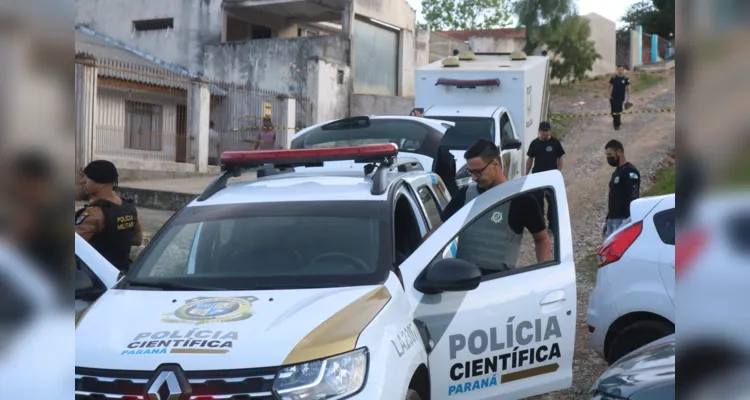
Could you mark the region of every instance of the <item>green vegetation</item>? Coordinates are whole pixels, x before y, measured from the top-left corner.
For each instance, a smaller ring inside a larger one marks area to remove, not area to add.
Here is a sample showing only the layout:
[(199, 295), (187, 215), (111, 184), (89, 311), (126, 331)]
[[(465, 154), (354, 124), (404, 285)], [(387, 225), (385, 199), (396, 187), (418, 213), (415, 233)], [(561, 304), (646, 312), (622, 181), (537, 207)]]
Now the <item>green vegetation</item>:
[(650, 73), (644, 72), (638, 72), (631, 75), (631, 92), (634, 93), (640, 92), (663, 82), (667, 79), (665, 75), (661, 74)]
[(512, 11), (512, 5), (511, 0), (422, 0), (422, 11), (426, 24), (420, 24), (420, 28), (429, 28), (433, 30), (463, 30), (486, 29), (506, 27), (511, 23)]
[(673, 193), (675, 193), (675, 175), (676, 167), (674, 164), (659, 171), (652, 186), (647, 190), (642, 193), (642, 197), (663, 195)]
[(543, 43), (557, 36), (558, 30), (564, 19), (569, 16), (576, 15), (574, 0), (514, 0), (514, 10), (516, 14), (518, 22), (518, 28), (525, 28), (525, 42), (524, 52), (531, 54)]
[(626, 8), (625, 15), (620, 19), (624, 25), (622, 29), (618, 30), (618, 36), (621, 37), (629, 35), (628, 31), (633, 30), (639, 25), (643, 26), (644, 33), (656, 34), (665, 39), (670, 39), (670, 35), (674, 35), (675, 31), (675, 0), (642, 0)]
[(575, 15), (564, 17), (556, 29), (556, 34), (546, 39), (549, 51), (556, 55), (551, 62), (551, 77), (558, 80), (561, 85), (564, 79), (568, 81), (586, 79), (586, 73), (592, 70), (594, 62), (602, 57), (596, 51), (594, 42), (589, 39), (591, 32), (589, 21), (582, 17)]

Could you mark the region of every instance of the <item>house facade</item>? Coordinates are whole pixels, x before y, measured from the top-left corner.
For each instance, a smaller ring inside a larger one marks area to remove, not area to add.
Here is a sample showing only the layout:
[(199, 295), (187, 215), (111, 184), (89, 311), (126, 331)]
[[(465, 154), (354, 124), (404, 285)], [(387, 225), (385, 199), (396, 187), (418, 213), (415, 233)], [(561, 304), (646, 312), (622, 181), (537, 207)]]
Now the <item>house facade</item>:
[[(296, 106), (305, 108), (308, 123), (362, 113), (380, 113), (411, 106), (414, 89), (414, 70), (417, 60), (416, 13), (404, 0), (268, 0), (264, 1), (240, 0), (162, 0), (158, 2), (143, 0), (76, 0), (76, 23), (82, 24), (156, 56), (163, 60), (202, 74), (206, 78), (287, 93), (299, 98), (309, 98), (311, 104)], [(369, 104), (369, 108), (381, 105), (381, 110), (361, 110), (360, 104)]]

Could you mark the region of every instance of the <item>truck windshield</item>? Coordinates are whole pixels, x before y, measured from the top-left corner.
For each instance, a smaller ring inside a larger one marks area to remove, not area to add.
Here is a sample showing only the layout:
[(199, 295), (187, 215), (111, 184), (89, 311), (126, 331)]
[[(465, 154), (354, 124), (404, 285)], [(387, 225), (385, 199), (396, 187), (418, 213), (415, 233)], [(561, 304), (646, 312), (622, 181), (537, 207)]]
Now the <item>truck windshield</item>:
[(447, 130), (441, 142), (441, 146), (451, 150), (465, 150), (472, 144), (479, 139), (485, 139), (494, 142), (495, 128), (494, 119), (485, 117), (463, 117), (441, 116), (429, 116), (426, 118), (455, 122), (455, 126)]
[(209, 290), (240, 290), (329, 287), (379, 284), (387, 278), (391, 257), (388, 222), (384, 216), (389, 215), (386, 201), (338, 201), (333, 205), (329, 202), (290, 202), (192, 207), (186, 208), (163, 228), (132, 267), (122, 287), (127, 288), (152, 287), (175, 288), (181, 286)]

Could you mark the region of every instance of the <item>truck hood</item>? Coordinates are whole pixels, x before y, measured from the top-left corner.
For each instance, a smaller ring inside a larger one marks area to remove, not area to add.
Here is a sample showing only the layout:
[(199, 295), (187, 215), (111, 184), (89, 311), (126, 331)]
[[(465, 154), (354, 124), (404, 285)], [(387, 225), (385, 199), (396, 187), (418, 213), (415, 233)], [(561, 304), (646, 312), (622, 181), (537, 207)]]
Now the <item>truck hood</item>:
[(197, 292), (134, 290), (109, 290), (88, 310), (76, 329), (76, 340), (80, 345), (76, 346), (76, 367), (124, 370), (154, 370), (163, 363), (179, 363), (184, 370), (237, 369), (276, 366), (305, 361), (300, 356), (320, 358), (354, 349), (359, 334), (391, 298), (383, 286), (364, 287), (226, 292), (201, 291)]

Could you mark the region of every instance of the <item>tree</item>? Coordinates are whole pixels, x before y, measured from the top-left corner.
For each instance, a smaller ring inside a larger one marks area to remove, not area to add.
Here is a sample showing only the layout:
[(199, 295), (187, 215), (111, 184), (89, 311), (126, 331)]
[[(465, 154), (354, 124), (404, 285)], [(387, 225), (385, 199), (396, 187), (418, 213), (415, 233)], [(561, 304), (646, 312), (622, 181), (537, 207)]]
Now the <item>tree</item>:
[(645, 33), (656, 34), (661, 37), (667, 39), (675, 33), (675, 0), (642, 0), (637, 3), (633, 4), (627, 8), (625, 13), (621, 20), (625, 25), (622, 29), (618, 30), (618, 36), (627, 35), (629, 30), (635, 30), (638, 25), (642, 26)]
[(510, 25), (512, 14), (512, 0), (422, 0), (422, 11), (426, 24), (421, 26), (434, 30), (459, 30), (501, 28)]
[(575, 14), (575, 8), (572, 0), (516, 0), (514, 4), (514, 10), (518, 18), (518, 28), (525, 28), (525, 37), (526, 43), (523, 51), (531, 55), (547, 37), (554, 36), (559, 24), (566, 16)]
[(554, 54), (551, 74), (554, 79), (558, 79), (561, 84), (565, 79), (583, 80), (587, 72), (592, 70), (594, 62), (602, 57), (595, 51), (595, 43), (589, 39), (591, 32), (588, 20), (577, 15), (569, 15), (560, 21), (555, 30), (556, 34), (547, 38), (545, 42), (548, 46), (549, 51)]

